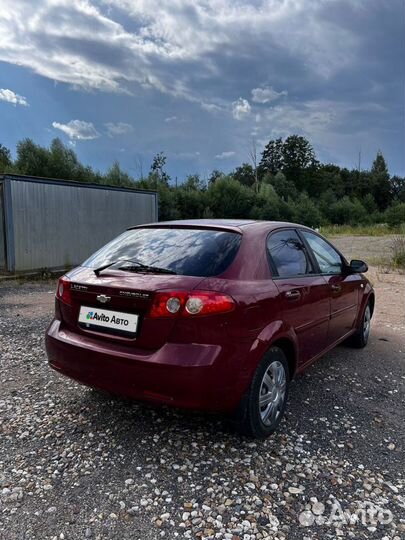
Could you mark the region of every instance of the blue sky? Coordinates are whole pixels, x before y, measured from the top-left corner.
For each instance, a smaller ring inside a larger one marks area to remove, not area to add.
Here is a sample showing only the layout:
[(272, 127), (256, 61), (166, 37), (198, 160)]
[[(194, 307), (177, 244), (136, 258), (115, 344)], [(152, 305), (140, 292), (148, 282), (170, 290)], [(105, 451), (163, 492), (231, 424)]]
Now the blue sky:
[(228, 171), (248, 159), (253, 138), (260, 151), (270, 138), (297, 133), (306, 136), (312, 143), (320, 160), (350, 167), (356, 166), (360, 150), (364, 169), (369, 167), (378, 149), (384, 153), (392, 174), (405, 175), (405, 21), (403, 0), (217, 0), (3, 0), (0, 15), (0, 142), (14, 151), (17, 140), (28, 136), (45, 146), (56, 136), (73, 146), (82, 161), (104, 171), (116, 158), (133, 175), (148, 171), (153, 154), (163, 150), (168, 156), (168, 173), (181, 179), (188, 173), (200, 173), (204, 178), (215, 168)]

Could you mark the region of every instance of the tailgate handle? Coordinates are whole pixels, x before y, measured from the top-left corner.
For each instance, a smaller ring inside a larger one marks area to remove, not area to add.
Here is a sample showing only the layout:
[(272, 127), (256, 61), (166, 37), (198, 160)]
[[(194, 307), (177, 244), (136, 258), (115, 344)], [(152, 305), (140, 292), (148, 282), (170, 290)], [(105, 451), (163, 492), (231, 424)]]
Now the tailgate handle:
[(286, 298), (290, 300), (296, 300), (300, 298), (301, 294), (299, 290), (295, 289), (294, 290), (290, 290), (285, 293)]

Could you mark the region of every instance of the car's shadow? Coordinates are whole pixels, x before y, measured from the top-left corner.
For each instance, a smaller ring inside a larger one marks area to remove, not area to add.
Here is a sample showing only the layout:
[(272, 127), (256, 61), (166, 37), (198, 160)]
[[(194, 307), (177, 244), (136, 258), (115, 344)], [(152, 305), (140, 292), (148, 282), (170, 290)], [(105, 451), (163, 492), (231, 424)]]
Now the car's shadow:
[[(384, 431), (375, 433), (376, 426), (372, 421), (374, 402), (369, 400), (370, 386), (374, 378), (374, 365), (370, 364), (368, 350), (353, 350), (344, 345), (330, 352), (292, 382), (286, 414), (276, 433), (266, 440), (256, 441), (238, 433), (229, 419), (221, 415), (198, 413), (140, 403), (81, 388), (79, 400), (72, 404), (74, 408), (78, 407), (92, 429), (104, 430), (108, 428), (114, 440), (125, 448), (136, 448), (141, 439), (143, 447), (149, 447), (152, 455), (155, 441), (160, 440), (159, 450), (168, 441), (176, 441), (180, 445), (188, 445), (191, 449), (193, 445), (223, 445), (236, 449), (253, 447), (277, 453), (280, 446), (305, 440), (308, 449), (317, 447), (320, 452), (332, 453), (340, 457), (364, 452), (371, 444), (376, 445), (383, 440)], [(363, 373), (363, 380), (359, 380), (359, 373)]]
[[(209, 413), (181, 410), (165, 406), (156, 406), (149, 404), (125, 399), (95, 390), (87, 389), (82, 389), (80, 403), (76, 403), (92, 424), (101, 428), (107, 426), (119, 435), (125, 433), (125, 442), (139, 440), (140, 433), (144, 437), (151, 437), (170, 433), (171, 436), (187, 437), (191, 439), (203, 436), (219, 442), (231, 442), (237, 445), (243, 443), (249, 444), (254, 440), (240, 434), (233, 423), (231, 416)], [(305, 428), (307, 413), (313, 414), (313, 396), (317, 393), (314, 387), (314, 368), (310, 368), (307, 373), (298, 377), (292, 382), (290, 392), (287, 411), (278, 431), (268, 441), (273, 440), (288, 433)], [(327, 370), (332, 359), (325, 357), (320, 362), (317, 371)]]

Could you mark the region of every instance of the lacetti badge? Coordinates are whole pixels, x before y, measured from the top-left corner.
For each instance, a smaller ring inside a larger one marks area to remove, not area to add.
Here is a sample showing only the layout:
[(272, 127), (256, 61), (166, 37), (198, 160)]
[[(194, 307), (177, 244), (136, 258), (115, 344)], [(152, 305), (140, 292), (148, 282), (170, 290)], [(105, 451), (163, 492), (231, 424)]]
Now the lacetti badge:
[(129, 322), (127, 319), (117, 317), (114, 315), (111, 317), (102, 313), (100, 314), (96, 312), (91, 311), (86, 314), (86, 319), (90, 321), (97, 321), (106, 323), (110, 323), (114, 325), (124, 326), (128, 326)]

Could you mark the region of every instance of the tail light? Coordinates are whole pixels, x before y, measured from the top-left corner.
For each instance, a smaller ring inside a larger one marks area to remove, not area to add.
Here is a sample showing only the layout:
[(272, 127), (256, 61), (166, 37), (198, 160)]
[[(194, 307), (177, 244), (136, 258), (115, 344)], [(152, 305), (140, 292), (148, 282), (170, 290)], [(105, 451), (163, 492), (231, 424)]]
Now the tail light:
[(209, 291), (194, 291), (190, 292), (182, 291), (162, 291), (156, 293), (154, 299), (149, 315), (151, 318), (166, 317), (190, 317), (215, 314), (230, 312), (235, 309), (235, 302), (230, 296), (215, 292)]
[(71, 297), (70, 280), (65, 276), (61, 276), (63, 277), (59, 278), (57, 287), (56, 296), (57, 298), (66, 304), (71, 305), (72, 298)]

